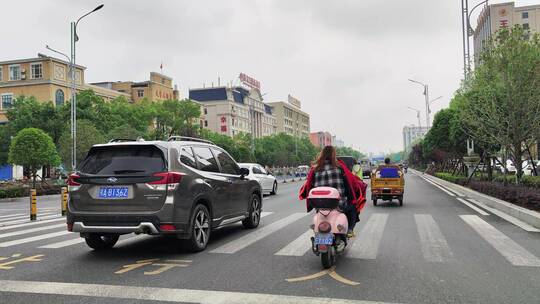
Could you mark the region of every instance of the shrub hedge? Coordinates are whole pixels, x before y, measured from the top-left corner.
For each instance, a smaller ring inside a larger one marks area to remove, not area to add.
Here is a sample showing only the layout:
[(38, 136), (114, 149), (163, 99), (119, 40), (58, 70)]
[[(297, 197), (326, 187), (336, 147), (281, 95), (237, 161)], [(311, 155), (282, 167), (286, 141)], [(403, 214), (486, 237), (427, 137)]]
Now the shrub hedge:
[[(0, 185), (0, 199), (6, 198), (10, 198), (25, 197), (30, 195), (30, 187), (27, 185), (21, 185), (19, 184), (15, 185), (9, 184), (11, 185)], [(48, 185), (38, 186), (36, 190), (38, 196), (43, 195), (61, 194), (61, 188), (66, 185)]]
[(435, 176), (444, 180), (461, 185), (465, 185), (467, 181), (467, 177), (459, 175), (452, 175), (451, 173), (441, 172), (437, 172), (439, 173), (435, 173)]
[(477, 181), (472, 181), (468, 186), (472, 189), (491, 196), (501, 199), (532, 210), (540, 211), (540, 191), (536, 188), (527, 187), (522, 185), (508, 184), (505, 185), (499, 182)]

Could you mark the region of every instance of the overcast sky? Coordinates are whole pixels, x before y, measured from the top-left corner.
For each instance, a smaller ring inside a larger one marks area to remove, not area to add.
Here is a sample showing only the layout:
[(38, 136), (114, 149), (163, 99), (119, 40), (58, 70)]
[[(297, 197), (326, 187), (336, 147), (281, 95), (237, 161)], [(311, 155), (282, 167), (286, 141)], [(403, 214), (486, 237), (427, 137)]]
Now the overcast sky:
[[(266, 101), (286, 100), (289, 93), (302, 101), (302, 109), (311, 115), (311, 131), (326, 130), (336, 135), (348, 145), (365, 152), (398, 151), (403, 148), (402, 129), (404, 125), (417, 123), (416, 114), (406, 106), (422, 109), (422, 125), (425, 125), (425, 106), (421, 86), (406, 81), (412, 78), (429, 84), (431, 97), (444, 96), (433, 104), (434, 112), (447, 106), (462, 77), (462, 54), (460, 0), (350, 0), (328, 1), (303, 0), (261, 1), (248, 0), (232, 1), (103, 0), (99, 1), (61, 0), (34, 1), (4, 1), (1, 11), (17, 13), (3, 14), (1, 60), (35, 57), (38, 52), (52, 54), (45, 49), (45, 43), (69, 53), (69, 22), (104, 2), (105, 8), (81, 21), (78, 28), (77, 63), (87, 67), (85, 75), (87, 82), (126, 80), (147, 81), (150, 71), (158, 71), (162, 61), (165, 74), (171, 76), (180, 89), (182, 96), (188, 96), (188, 89), (216, 83), (219, 75), (222, 84), (237, 79), (240, 72), (246, 73), (260, 81)], [(518, 5), (532, 4), (538, 1), (516, 1)], [(471, 6), (479, 2), (470, 0)]]

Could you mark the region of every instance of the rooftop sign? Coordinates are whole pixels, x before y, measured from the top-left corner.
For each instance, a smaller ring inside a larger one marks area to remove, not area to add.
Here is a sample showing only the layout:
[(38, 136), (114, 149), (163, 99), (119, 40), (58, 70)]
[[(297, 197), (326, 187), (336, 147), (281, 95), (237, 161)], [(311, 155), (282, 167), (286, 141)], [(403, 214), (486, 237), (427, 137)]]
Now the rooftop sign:
[(300, 100), (299, 100), (295, 98), (289, 94), (288, 96), (288, 100), (289, 104), (290, 104), (300, 109), (301, 108), (301, 104)]
[(255, 88), (259, 90), (260, 90), (260, 82), (257, 80), (243, 73), (240, 73), (239, 78), (241, 82), (251, 88)]

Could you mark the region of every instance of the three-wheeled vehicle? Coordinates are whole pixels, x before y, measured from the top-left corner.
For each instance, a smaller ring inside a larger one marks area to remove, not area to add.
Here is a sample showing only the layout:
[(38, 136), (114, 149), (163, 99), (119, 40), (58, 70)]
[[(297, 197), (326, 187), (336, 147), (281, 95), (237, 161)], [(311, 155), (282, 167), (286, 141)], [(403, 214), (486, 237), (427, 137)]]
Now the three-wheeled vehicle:
[(403, 206), (404, 185), (405, 187), (404, 173), (398, 165), (381, 165), (373, 172), (371, 180), (371, 196), (374, 206), (377, 206), (378, 199), (389, 201), (396, 199), (399, 201), (399, 205)]

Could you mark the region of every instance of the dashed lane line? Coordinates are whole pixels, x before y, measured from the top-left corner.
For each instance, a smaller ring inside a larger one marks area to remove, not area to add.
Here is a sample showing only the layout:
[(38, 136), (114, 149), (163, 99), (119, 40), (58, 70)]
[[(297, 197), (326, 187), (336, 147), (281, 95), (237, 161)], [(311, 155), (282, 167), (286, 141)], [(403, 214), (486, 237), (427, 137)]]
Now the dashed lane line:
[(526, 231), (531, 232), (540, 232), (540, 230), (534, 227), (529, 224), (522, 221), (510, 215), (498, 210), (494, 208), (492, 208), (474, 199), (468, 198), (469, 201), (485, 209), (507, 221), (517, 226)]

